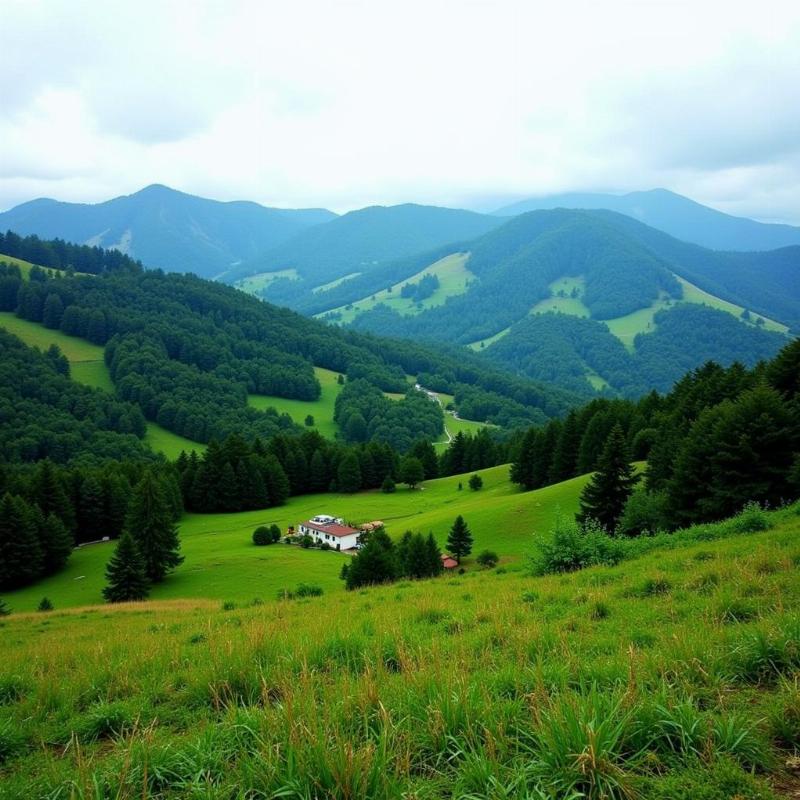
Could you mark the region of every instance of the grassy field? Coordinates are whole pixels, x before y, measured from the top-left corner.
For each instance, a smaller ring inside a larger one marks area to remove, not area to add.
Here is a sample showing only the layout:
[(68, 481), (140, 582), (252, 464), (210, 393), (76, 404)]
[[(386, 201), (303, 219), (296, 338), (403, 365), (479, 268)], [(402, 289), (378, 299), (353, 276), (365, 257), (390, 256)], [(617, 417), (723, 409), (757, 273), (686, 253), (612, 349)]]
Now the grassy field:
[(239, 289), (248, 293), (259, 295), (274, 281), (281, 278), (287, 278), (291, 280), (295, 280), (299, 277), (295, 268), (281, 270), (261, 273), (243, 278), (235, 282), (234, 286)]
[(337, 383), (338, 373), (322, 368), (315, 368), (315, 373), (321, 385), (321, 394), (319, 399), (315, 401), (308, 401), (296, 400), (264, 395), (249, 395), (248, 404), (254, 408), (261, 410), (271, 407), (276, 408), (279, 412), (288, 414), (298, 425), (305, 425), (305, 419), (310, 414), (314, 419), (314, 426), (323, 436), (333, 439), (338, 431), (338, 427), (334, 421), (334, 408), (336, 399), (342, 387)]
[[(468, 475), (431, 480), (414, 491), (399, 486), (397, 493), (366, 492), (353, 495), (313, 495), (291, 498), (286, 505), (261, 511), (226, 514), (186, 515), (179, 526), (185, 562), (172, 578), (154, 589), (155, 599), (206, 598), (241, 601), (271, 596), (284, 585), (312, 579), (330, 591), (341, 591), (338, 576), (345, 555), (308, 551), (282, 544), (258, 549), (249, 542), (254, 527), (276, 523), (283, 529), (322, 512), (357, 522), (383, 519), (391, 535), (400, 535), (406, 530), (432, 531), (443, 546), (455, 516), (462, 513), (472, 528), (475, 539), (475, 553), (488, 546), (507, 559), (519, 559), (531, 543), (533, 536), (548, 529), (558, 513), (572, 514), (577, 508), (578, 495), (586, 479), (579, 478), (534, 492), (522, 493), (508, 479), (508, 466), (481, 471), (485, 487), (477, 493), (466, 488)], [(36, 585), (5, 596), (9, 605), (18, 610), (32, 610), (46, 594), (58, 609), (100, 601), (105, 565), (114, 547), (107, 542), (75, 550), (67, 570)]]
[[(551, 297), (541, 301), (534, 306), (530, 313), (543, 313), (552, 312), (563, 313), (581, 317), (590, 317), (590, 312), (581, 299), (585, 289), (585, 280), (581, 277), (563, 277), (549, 284)], [(570, 296), (574, 292), (578, 292), (575, 297)]]
[[(466, 266), (470, 253), (456, 253), (443, 258), (410, 277), (393, 285), (391, 291), (387, 288), (351, 304), (332, 310), (342, 315), (338, 322), (345, 324), (351, 322), (359, 314), (372, 309), (379, 304), (383, 304), (403, 315), (415, 315), (426, 309), (442, 305), (449, 297), (463, 294), (467, 289), (469, 281), (475, 278)], [(440, 282), (439, 288), (429, 297), (419, 303), (415, 303), (412, 299), (401, 297), (401, 290), (404, 284), (417, 282), (427, 275), (436, 275)], [(323, 317), (332, 312), (328, 311), (316, 316)]]
[[(771, 530), (685, 544), (679, 538), (643, 557), (563, 575), (533, 578), (521, 569), (476, 570), (422, 582), (407, 582), (350, 593), (326, 589), (322, 597), (277, 602), (225, 604), (212, 600), (161, 601), (9, 616), (0, 622), (0, 792), (5, 800), (36, 798), (228, 798), (480, 800), (773, 800), (793, 798), (800, 782), (791, 756), (800, 745), (800, 579), (798, 506), (770, 515)], [(276, 568), (283, 545), (250, 550)], [(303, 552), (309, 566), (332, 555)]]
[(346, 275), (324, 284), (318, 286), (313, 289), (311, 293), (317, 293), (327, 291), (336, 287), (345, 282), (362, 274), (361, 272), (353, 272)]
[(4, 262), (19, 267), (23, 279), (28, 279), (31, 270), (35, 265), (30, 262), (0, 253), (0, 263)]
[[(40, 324), (18, 318), (11, 312), (0, 312), (0, 326), (21, 339), (29, 345), (45, 350), (53, 344), (57, 344), (70, 363), (70, 372), (72, 379), (82, 384), (113, 393), (114, 387), (103, 359), (103, 348), (76, 337), (66, 335), (60, 331), (46, 328)], [(206, 446), (189, 440), (171, 432), (152, 422), (148, 422), (145, 439), (154, 451), (161, 452), (169, 459), (176, 459), (182, 450), (189, 451), (193, 449), (202, 452)]]

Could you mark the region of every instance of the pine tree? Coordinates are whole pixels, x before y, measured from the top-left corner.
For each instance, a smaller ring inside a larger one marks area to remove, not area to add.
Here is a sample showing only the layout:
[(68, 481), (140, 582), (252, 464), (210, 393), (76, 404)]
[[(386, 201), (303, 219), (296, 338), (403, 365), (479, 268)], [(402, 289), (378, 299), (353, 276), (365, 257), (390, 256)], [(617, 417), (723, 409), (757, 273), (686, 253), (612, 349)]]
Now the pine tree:
[(458, 515), (448, 535), (447, 546), (460, 565), (462, 558), (470, 554), (472, 549), (473, 539), (472, 535), (467, 524), (462, 516)]
[(316, 449), (311, 458), (309, 468), (309, 489), (313, 492), (321, 492), (326, 491), (330, 482), (330, 477), (327, 466), (326, 461), (321, 449)]
[(396, 579), (399, 574), (399, 568), (396, 551), (393, 542), (383, 530), (378, 530), (373, 532), (357, 554), (351, 560), (345, 577), (347, 590), (351, 590), (360, 586), (384, 583)]
[(115, 551), (106, 568), (107, 585), (103, 590), (103, 595), (107, 602), (121, 602), (141, 600), (146, 598), (149, 593), (149, 583), (145, 570), (145, 562), (133, 538), (129, 533), (125, 531), (119, 540)]
[(103, 487), (99, 479), (94, 474), (89, 474), (81, 484), (79, 494), (78, 513), (79, 541), (96, 541), (109, 534), (107, 520), (105, 512), (105, 500)]
[(580, 512), (576, 517), (582, 525), (593, 519), (608, 532), (613, 532), (624, 510), (625, 505), (639, 477), (635, 474), (629, 458), (629, 453), (623, 430), (620, 424), (616, 424), (612, 429), (600, 455), (597, 471), (583, 490), (580, 500)]
[(576, 462), (577, 456), (580, 445), (581, 435), (577, 411), (570, 411), (561, 429), (555, 449), (548, 478), (549, 483), (557, 483), (575, 476)]
[(62, 520), (70, 532), (75, 531), (76, 521), (75, 511), (61, 480), (51, 460), (45, 459), (38, 464), (34, 473), (32, 488), (32, 499), (39, 507), (44, 515), (54, 514)]
[(43, 554), (43, 574), (47, 575), (56, 573), (65, 566), (73, 550), (73, 538), (61, 520), (53, 514), (44, 517), (38, 509), (38, 507), (34, 507), (37, 521), (38, 535)]
[(6, 493), (0, 502), (0, 590), (14, 589), (31, 583), (41, 575), (43, 564), (43, 555), (31, 507), (20, 497)]
[(52, 329), (58, 329), (61, 323), (64, 309), (63, 304), (59, 295), (54, 293), (47, 294), (44, 304), (42, 321), (45, 327)]
[(291, 488), (289, 480), (278, 459), (272, 455), (266, 455), (263, 460), (265, 467), (264, 475), (267, 492), (271, 506), (276, 506), (284, 504), (289, 497)]
[(337, 468), (337, 484), (340, 491), (346, 493), (353, 493), (359, 491), (361, 487), (362, 478), (358, 459), (354, 452), (348, 451), (341, 459)]
[(436, 541), (432, 533), (429, 533), (425, 541), (426, 557), (427, 575), (432, 577), (440, 575), (444, 569), (441, 558), (442, 554)]
[(511, 481), (520, 485), (525, 489), (529, 490), (533, 488), (533, 462), (537, 439), (540, 434), (535, 428), (531, 428), (526, 431), (520, 444), (518, 453), (516, 459), (512, 462), (510, 474)]
[(426, 439), (421, 439), (414, 444), (409, 454), (419, 459), (423, 466), (424, 474), (424, 480), (430, 480), (438, 477), (438, 459), (434, 448), (431, 442)]
[(159, 582), (173, 569), (182, 563), (184, 559), (179, 553), (180, 546), (177, 529), (172, 517), (172, 511), (164, 496), (163, 489), (158, 479), (151, 470), (146, 470), (140, 482), (133, 488), (126, 524), (126, 529), (136, 542), (144, 560), (146, 577), (152, 582)]

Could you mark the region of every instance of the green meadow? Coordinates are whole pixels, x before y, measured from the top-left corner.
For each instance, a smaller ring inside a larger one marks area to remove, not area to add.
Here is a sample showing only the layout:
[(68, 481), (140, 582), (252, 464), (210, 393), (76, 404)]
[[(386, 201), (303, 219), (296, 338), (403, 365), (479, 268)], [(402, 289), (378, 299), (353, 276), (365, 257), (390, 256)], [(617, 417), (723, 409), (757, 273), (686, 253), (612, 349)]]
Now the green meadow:
[(327, 291), (336, 287), (345, 282), (362, 274), (361, 272), (353, 272), (324, 284), (315, 287), (312, 291), (312, 293), (317, 293)]
[[(578, 478), (533, 492), (523, 493), (508, 480), (508, 465), (480, 471), (485, 487), (476, 493), (467, 488), (468, 474), (428, 481), (412, 491), (401, 484), (393, 495), (374, 491), (350, 495), (325, 493), (290, 498), (286, 505), (258, 511), (229, 514), (186, 514), (180, 522), (180, 535), (185, 562), (168, 580), (154, 588), (153, 599), (210, 598), (242, 602), (257, 597), (271, 597), (279, 589), (305, 581), (317, 582), (329, 591), (343, 591), (338, 577), (345, 555), (304, 549), (282, 543), (267, 547), (255, 547), (251, 541), (252, 531), (260, 525), (278, 524), (282, 530), (323, 512), (357, 523), (379, 519), (384, 521), (390, 534), (398, 537), (406, 530), (433, 532), (443, 548), (453, 519), (461, 513), (471, 527), (475, 538), (475, 554), (485, 547), (495, 550), (504, 560), (518, 561), (536, 536), (548, 530), (558, 514), (573, 514), (577, 509), (579, 494), (586, 478)], [(100, 602), (105, 566), (115, 546), (111, 542), (85, 546), (74, 551), (66, 570), (35, 585), (3, 596), (14, 610), (33, 610), (44, 595), (48, 597), (58, 609)]]
[(335, 400), (342, 388), (338, 383), (338, 373), (323, 368), (315, 367), (314, 371), (321, 385), (321, 395), (317, 400), (313, 401), (296, 400), (265, 395), (249, 395), (248, 400), (248, 405), (261, 411), (271, 406), (281, 413), (286, 413), (299, 425), (305, 425), (305, 420), (308, 415), (314, 416), (314, 428), (327, 438), (334, 439), (339, 428), (334, 420)]
[[(342, 316), (337, 321), (345, 324), (351, 322), (359, 314), (370, 310), (379, 304), (383, 304), (403, 315), (413, 315), (427, 309), (442, 305), (450, 297), (465, 293), (474, 276), (467, 267), (469, 253), (455, 253), (440, 259), (414, 275), (399, 282), (368, 297), (342, 307), (316, 315), (322, 317), (335, 312)], [(401, 296), (402, 287), (407, 283), (415, 283), (427, 275), (434, 275), (438, 277), (440, 284), (437, 290), (429, 297), (419, 302)]]
[(283, 278), (294, 280), (298, 279), (298, 275), (296, 269), (291, 268), (287, 269), (261, 273), (243, 278), (235, 282), (236, 288), (251, 294), (255, 294), (260, 295), (274, 281)]
[[(11, 615), (0, 622), (0, 792), (4, 799), (231, 798), (482, 800), (788, 800), (797, 787), (794, 754), (800, 744), (800, 579), (800, 517), (796, 506), (760, 516), (758, 526), (717, 525), (656, 541), (648, 554), (568, 574), (532, 577), (521, 560), (485, 571), (468, 564), (466, 573), (348, 592), (317, 581), (313, 569), (332, 554), (295, 550), (284, 545), (250, 549), (253, 558), (279, 571), (283, 552), (305, 558), (308, 578), (324, 588), (320, 597), (281, 601), (264, 591), (221, 603), (210, 575), (197, 581), (209, 590), (203, 598), (149, 602)], [(530, 507), (513, 516), (522, 553), (532, 548)], [(196, 538), (221, 536), (207, 529)]]

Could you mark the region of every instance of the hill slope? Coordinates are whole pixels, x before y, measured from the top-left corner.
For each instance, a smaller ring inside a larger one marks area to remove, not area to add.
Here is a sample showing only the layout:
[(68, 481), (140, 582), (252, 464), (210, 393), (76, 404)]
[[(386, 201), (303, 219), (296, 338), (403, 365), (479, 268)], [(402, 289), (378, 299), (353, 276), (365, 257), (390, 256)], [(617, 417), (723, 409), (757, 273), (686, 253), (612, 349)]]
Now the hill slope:
[[(483, 236), (458, 248), (470, 255), (462, 265), (472, 278), (442, 303), (427, 309), (423, 303), (400, 309), (396, 301), (379, 303), (387, 290), (346, 300), (348, 291), (363, 291), (366, 283), (360, 278), (314, 295), (313, 304), (318, 309), (327, 299), (332, 305), (320, 315), (334, 321), (351, 322), (356, 328), (409, 337), (423, 337), (471, 345), (489, 357), (537, 378), (584, 392), (608, 385), (625, 394), (637, 394), (652, 388), (667, 389), (684, 371), (710, 358), (726, 363), (737, 359), (751, 364), (778, 351), (789, 326), (800, 316), (800, 247), (765, 253), (719, 253), (683, 243), (615, 212), (558, 210), (522, 214)], [(420, 265), (442, 256), (437, 252), (392, 264), (373, 274), (372, 281), (397, 286), (424, 273)], [(666, 362), (643, 365), (637, 355), (670, 349), (674, 357)], [(726, 332), (724, 336), (705, 335), (716, 330)]]
[[(704, 541), (678, 538), (642, 558), (565, 575), (535, 578), (518, 571), (469, 571), (466, 575), (386, 586), (336, 596), (235, 606), (200, 600), (141, 603), (71, 612), (11, 615), (0, 628), (4, 795), (12, 800), (68, 794), (78, 797), (233, 796), (357, 798), (446, 797), (617, 800), (674, 800), (699, 797), (768, 800), (792, 796), (797, 776), (783, 766), (799, 743), (796, 680), (800, 649), (797, 508), (771, 516), (772, 530), (721, 539), (709, 528)], [(275, 573), (284, 570), (278, 558), (269, 558)], [(299, 553), (323, 560), (333, 554)]]
[(768, 224), (726, 214), (664, 189), (655, 189), (621, 195), (581, 193), (560, 194), (524, 200), (497, 210), (496, 215), (506, 217), (537, 210), (561, 208), (584, 209), (606, 209), (624, 214), (684, 241), (694, 243), (710, 249), (747, 251), (770, 250), (800, 244), (800, 228), (782, 224)]
[(298, 278), (296, 286), (286, 280), (281, 287), (271, 286), (267, 297), (276, 302), (298, 297), (334, 280), (355, 273), (370, 272), (381, 264), (450, 243), (474, 238), (502, 224), (503, 220), (469, 211), (411, 204), (387, 207), (375, 206), (348, 213), (329, 222), (304, 231), (283, 244), (229, 272), (225, 277), (226, 282), (233, 282), (249, 275), (294, 269)]
[(190, 271), (202, 276), (211, 277), (289, 238), (304, 228), (327, 221), (336, 215), (323, 209), (289, 210), (269, 208), (250, 202), (220, 202), (182, 193), (161, 185), (151, 185), (133, 194), (93, 205), (58, 202), (50, 199), (33, 200), (0, 214), (0, 231), (10, 229), (22, 234), (120, 249), (151, 267), (159, 267), (169, 271)]

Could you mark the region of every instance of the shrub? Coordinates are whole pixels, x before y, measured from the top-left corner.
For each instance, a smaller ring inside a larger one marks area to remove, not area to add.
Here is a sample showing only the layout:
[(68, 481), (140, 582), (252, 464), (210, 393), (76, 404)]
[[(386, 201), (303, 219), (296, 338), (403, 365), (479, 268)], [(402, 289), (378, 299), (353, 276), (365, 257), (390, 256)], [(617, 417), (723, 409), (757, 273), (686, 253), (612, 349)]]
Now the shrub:
[(252, 540), (255, 545), (260, 546), (270, 545), (273, 541), (271, 532), (269, 528), (265, 526), (259, 526), (254, 531), (252, 535)]
[(300, 598), (305, 597), (320, 596), (323, 594), (323, 590), (319, 585), (300, 583), (295, 590), (295, 595)]
[(477, 556), (476, 561), (481, 567), (492, 568), (498, 563), (499, 558), (497, 554), (493, 551), (487, 549), (484, 550)]
[(480, 475), (474, 473), (469, 479), (468, 483), (469, 487), (472, 491), (476, 491), (480, 490), (483, 486), (483, 481)]
[(302, 536), (300, 540), (300, 546), (305, 549), (309, 548), (315, 543), (310, 535), (306, 534), (306, 535)]
[(567, 572), (595, 565), (615, 565), (622, 560), (624, 553), (621, 543), (610, 536), (596, 524), (590, 523), (581, 528), (578, 523), (565, 518), (558, 518), (550, 538), (537, 542), (538, 552), (531, 558), (531, 566), (533, 573), (538, 575)]
[(48, 597), (43, 597), (39, 603), (37, 607), (37, 611), (42, 612), (47, 612), (52, 611), (54, 607), (52, 603)]
[(661, 492), (647, 492), (642, 488), (632, 493), (626, 504), (618, 525), (618, 532), (623, 535), (630, 536), (636, 536), (646, 533), (653, 533), (667, 529), (666, 494)]
[(390, 475), (387, 475), (384, 480), (381, 486), (381, 491), (384, 493), (394, 493), (396, 490), (396, 486), (395, 482)]
[(729, 530), (736, 533), (752, 533), (767, 530), (772, 527), (772, 523), (766, 511), (756, 502), (748, 502), (744, 507), (741, 512), (731, 519), (728, 524)]

